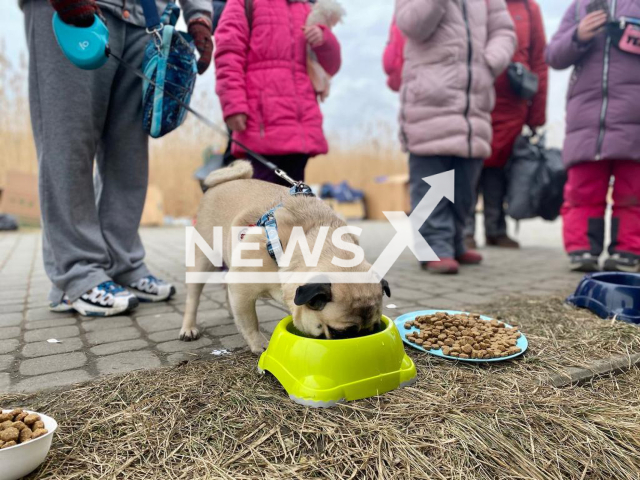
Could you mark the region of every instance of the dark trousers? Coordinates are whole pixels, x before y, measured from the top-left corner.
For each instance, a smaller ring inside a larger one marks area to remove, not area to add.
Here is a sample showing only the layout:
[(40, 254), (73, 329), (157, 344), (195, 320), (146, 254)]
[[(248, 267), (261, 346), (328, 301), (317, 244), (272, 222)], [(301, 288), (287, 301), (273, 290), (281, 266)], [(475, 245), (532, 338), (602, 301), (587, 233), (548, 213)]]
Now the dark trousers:
[[(305, 154), (289, 154), (291, 155), (272, 156), (264, 155), (265, 158), (275, 164), (292, 178), (298, 181), (304, 181), (304, 173), (306, 165), (310, 157)], [(277, 176), (273, 171), (254, 159), (250, 159), (254, 169), (253, 178), (285, 186), (290, 187), (289, 183)]]
[[(482, 171), (478, 184), (477, 192), (483, 196), (485, 233), (486, 237), (495, 237), (506, 235), (507, 229), (506, 218), (504, 208), (504, 204), (507, 192), (507, 180), (504, 168), (489, 168), (485, 167)], [(475, 235), (475, 212), (476, 202), (474, 200), (466, 230), (467, 235)]]
[(409, 162), (410, 184), (410, 197), (413, 210), (427, 193), (430, 187), (423, 178), (455, 169), (455, 203), (450, 202), (447, 198), (442, 198), (436, 208), (422, 226), (420, 232), (439, 258), (451, 258), (461, 256), (466, 250), (464, 244), (464, 231), (469, 212), (476, 197), (475, 190), (483, 163), (481, 159), (471, 159), (449, 156), (418, 156), (410, 153)]

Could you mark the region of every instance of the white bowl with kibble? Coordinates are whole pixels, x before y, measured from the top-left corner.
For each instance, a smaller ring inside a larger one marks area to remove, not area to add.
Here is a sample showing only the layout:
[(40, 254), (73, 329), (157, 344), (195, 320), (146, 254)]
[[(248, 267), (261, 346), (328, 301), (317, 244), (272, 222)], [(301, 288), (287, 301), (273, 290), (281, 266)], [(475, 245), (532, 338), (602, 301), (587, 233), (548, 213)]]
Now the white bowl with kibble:
[[(54, 419), (43, 414), (27, 410), (23, 410), (30, 415), (37, 415), (47, 431), (47, 432), (36, 438), (11, 446), (0, 448), (0, 480), (16, 480), (30, 473), (43, 463), (50, 449), (54, 433), (57, 428), (57, 423)], [(13, 410), (2, 410), (2, 414), (9, 414)]]

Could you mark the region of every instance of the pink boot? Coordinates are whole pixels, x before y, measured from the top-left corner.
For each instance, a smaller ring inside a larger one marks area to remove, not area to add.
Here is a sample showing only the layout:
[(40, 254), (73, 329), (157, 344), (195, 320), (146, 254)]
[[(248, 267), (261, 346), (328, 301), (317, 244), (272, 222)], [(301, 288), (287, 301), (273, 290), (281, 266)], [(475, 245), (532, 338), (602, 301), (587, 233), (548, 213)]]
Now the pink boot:
[(451, 258), (442, 258), (438, 261), (433, 261), (422, 264), (422, 268), (432, 273), (443, 274), (457, 274), (459, 269), (459, 263), (455, 259)]
[(476, 265), (481, 263), (483, 259), (481, 254), (474, 250), (468, 250), (463, 254), (456, 258), (457, 262), (462, 265)]

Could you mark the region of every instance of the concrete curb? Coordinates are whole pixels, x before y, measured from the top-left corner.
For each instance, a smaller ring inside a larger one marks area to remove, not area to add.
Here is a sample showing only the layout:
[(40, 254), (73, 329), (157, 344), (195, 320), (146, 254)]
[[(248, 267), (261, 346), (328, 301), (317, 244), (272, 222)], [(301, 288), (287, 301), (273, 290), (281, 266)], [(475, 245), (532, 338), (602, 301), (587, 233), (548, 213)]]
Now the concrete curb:
[(565, 372), (551, 376), (541, 382), (544, 385), (549, 385), (558, 388), (583, 384), (597, 377), (609, 374), (618, 374), (640, 365), (640, 353), (629, 355), (622, 355), (613, 357), (595, 362), (584, 367), (575, 367), (565, 370)]

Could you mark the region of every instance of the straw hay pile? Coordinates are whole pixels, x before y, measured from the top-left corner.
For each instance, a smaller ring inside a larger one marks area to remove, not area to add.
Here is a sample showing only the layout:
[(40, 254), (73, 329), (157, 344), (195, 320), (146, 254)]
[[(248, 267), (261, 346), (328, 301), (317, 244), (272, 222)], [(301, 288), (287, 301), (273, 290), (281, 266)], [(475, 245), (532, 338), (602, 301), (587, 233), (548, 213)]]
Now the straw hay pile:
[(511, 478), (640, 479), (640, 370), (635, 369), (614, 377), (602, 378), (584, 386), (561, 389), (539, 385), (540, 377), (565, 367), (583, 364), (592, 359), (640, 351), (640, 328), (600, 320), (585, 312), (566, 309), (559, 301), (523, 300), (484, 310), (519, 324), (531, 343), (530, 351), (519, 361), (479, 367), (441, 361), (422, 353), (412, 354), (419, 369), (419, 381), (413, 387), (327, 410), (313, 410), (292, 404), (274, 379), (256, 374), (256, 358), (244, 353), (150, 372), (140, 372), (96, 381), (66, 392), (0, 398), (1, 406), (24, 405), (55, 416), (61, 425), (48, 460), (36, 476), (43, 478), (99, 478), (168, 479), (176, 478), (283, 479), (305, 478), (409, 479), (432, 478), (479, 479)]

